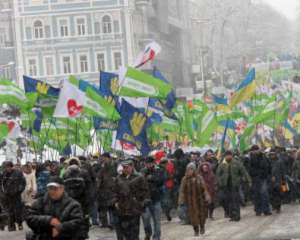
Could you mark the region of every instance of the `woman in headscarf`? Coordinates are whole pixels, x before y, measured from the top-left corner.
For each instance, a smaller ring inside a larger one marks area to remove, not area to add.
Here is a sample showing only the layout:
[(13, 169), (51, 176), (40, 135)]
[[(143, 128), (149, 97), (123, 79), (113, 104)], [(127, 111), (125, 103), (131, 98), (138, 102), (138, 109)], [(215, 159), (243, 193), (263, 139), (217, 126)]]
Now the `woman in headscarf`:
[(203, 162), (199, 167), (199, 173), (203, 180), (208, 194), (209, 194), (210, 199), (210, 203), (208, 205), (208, 212), (209, 218), (213, 220), (213, 214), (215, 206), (215, 198), (217, 190), (217, 181), (210, 164), (209, 162)]
[(189, 219), (194, 229), (195, 236), (199, 236), (199, 232), (201, 235), (205, 233), (205, 223), (207, 216), (207, 209), (205, 201), (205, 188), (202, 180), (200, 176), (197, 172), (196, 165), (193, 163), (188, 164), (186, 169), (186, 173), (181, 182), (180, 190), (179, 195), (179, 204), (184, 204), (187, 206)]

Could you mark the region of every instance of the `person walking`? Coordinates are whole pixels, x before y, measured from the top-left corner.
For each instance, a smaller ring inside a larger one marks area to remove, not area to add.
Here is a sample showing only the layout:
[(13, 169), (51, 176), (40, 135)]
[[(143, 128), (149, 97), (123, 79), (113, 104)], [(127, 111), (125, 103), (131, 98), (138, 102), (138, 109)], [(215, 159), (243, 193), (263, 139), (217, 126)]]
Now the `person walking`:
[(207, 216), (207, 207), (205, 201), (205, 189), (204, 185), (200, 176), (197, 172), (196, 165), (193, 163), (188, 164), (186, 169), (186, 173), (182, 180), (180, 187), (179, 196), (179, 201), (178, 199), (179, 204), (184, 204), (187, 206), (187, 210), (191, 225), (193, 226), (195, 236), (199, 236), (199, 234), (203, 235), (205, 232), (205, 224)]
[(3, 172), (0, 176), (0, 195), (3, 197), (2, 202), (4, 210), (8, 213), (8, 231), (16, 231), (16, 223), (19, 230), (23, 230), (23, 205), (21, 197), (22, 192), (25, 190), (26, 182), (24, 177), (21, 171), (14, 169), (13, 163), (10, 161), (6, 161), (2, 163)]
[(86, 239), (84, 236), (84, 229), (82, 228), (83, 218), (83, 213), (80, 204), (69, 196), (65, 191), (63, 180), (56, 176), (50, 178), (49, 182), (47, 185), (47, 193), (39, 198), (27, 209), (26, 220), (27, 224), (32, 231), (32, 232), (27, 233), (26, 240), (48, 240), (52, 239), (59, 240), (82, 240)]

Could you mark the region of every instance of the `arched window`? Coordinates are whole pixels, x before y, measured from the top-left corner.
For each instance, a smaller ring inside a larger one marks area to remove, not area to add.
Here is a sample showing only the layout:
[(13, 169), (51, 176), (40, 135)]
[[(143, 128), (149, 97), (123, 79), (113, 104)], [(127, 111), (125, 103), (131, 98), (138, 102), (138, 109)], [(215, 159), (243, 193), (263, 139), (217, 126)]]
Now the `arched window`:
[(103, 28), (103, 33), (112, 33), (112, 21), (110, 16), (107, 15), (102, 18)]
[(34, 38), (37, 39), (43, 38), (43, 25), (41, 21), (40, 20), (36, 20), (34, 23)]

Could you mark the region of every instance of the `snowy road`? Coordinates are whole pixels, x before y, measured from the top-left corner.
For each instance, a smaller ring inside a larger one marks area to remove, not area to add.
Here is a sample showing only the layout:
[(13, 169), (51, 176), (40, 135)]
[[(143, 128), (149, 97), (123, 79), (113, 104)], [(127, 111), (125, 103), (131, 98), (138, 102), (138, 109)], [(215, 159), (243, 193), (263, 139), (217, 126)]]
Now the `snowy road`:
[[(216, 214), (216, 220), (212, 221), (208, 220), (206, 228), (206, 234), (202, 237), (197, 238), (193, 237), (193, 231), (191, 226), (183, 226), (178, 223), (178, 219), (174, 219), (171, 223), (164, 221), (162, 223), (162, 240), (185, 240), (194, 239), (217, 240), (285, 240), (300, 239), (300, 205), (285, 205), (283, 211), (280, 215), (276, 214), (268, 217), (256, 217), (251, 207), (249, 207), (242, 209), (242, 220), (237, 223), (230, 222), (226, 219), (222, 218), (224, 212), (219, 208)], [(115, 240), (116, 238), (114, 232), (97, 228), (93, 228), (90, 234), (91, 240)], [(12, 233), (4, 232), (0, 232), (0, 240), (20, 240), (24, 239), (24, 232), (18, 232)]]

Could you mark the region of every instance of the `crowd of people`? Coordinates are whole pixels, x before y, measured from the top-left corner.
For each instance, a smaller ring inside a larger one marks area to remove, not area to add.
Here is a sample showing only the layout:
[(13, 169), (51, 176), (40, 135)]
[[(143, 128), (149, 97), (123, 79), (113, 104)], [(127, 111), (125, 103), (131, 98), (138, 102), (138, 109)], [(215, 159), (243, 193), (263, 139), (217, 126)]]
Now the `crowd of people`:
[(300, 199), (300, 152), (295, 149), (288, 150), (278, 147), (266, 150), (254, 145), (245, 153), (234, 152), (227, 150), (221, 156), (210, 149), (203, 156), (198, 152), (185, 153), (180, 149), (169, 155), (163, 152), (147, 157), (117, 158), (113, 157), (108, 153), (86, 157), (82, 156), (67, 158), (62, 157), (59, 161), (29, 162), (23, 165), (5, 161), (2, 165), (0, 173), (0, 229), (10, 231), (23, 230), (24, 220), (29, 228), (25, 238), (43, 240), (53, 239), (62, 240), (79, 240), (88, 239), (89, 230), (93, 225), (114, 230), (118, 240), (135, 240), (140, 239), (140, 221), (142, 221), (146, 240), (150, 239), (157, 240), (161, 239), (161, 220), (164, 216), (169, 222), (177, 214), (182, 224), (192, 225), (196, 237), (205, 233), (205, 224), (207, 219), (214, 220), (214, 209), (220, 205), (224, 210), (224, 217), (234, 222), (241, 220), (240, 207), (252, 202), (256, 216), (277, 214), (281, 213), (281, 203), (291, 203)]

